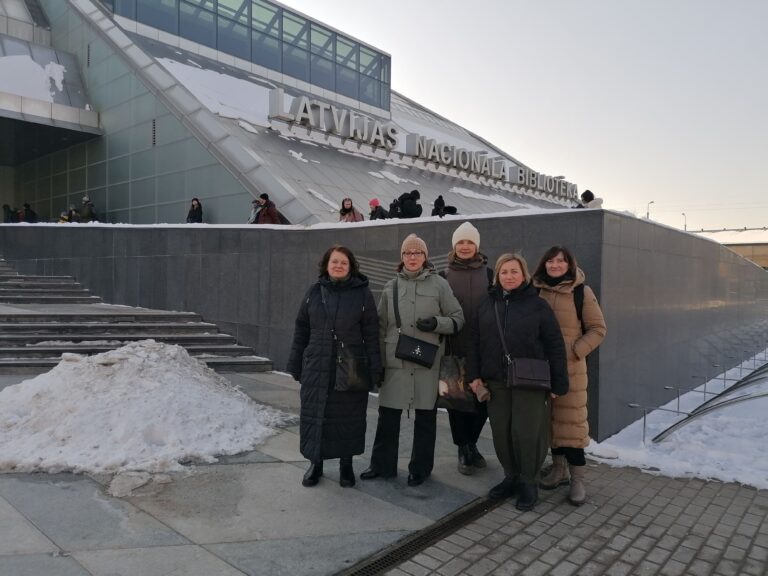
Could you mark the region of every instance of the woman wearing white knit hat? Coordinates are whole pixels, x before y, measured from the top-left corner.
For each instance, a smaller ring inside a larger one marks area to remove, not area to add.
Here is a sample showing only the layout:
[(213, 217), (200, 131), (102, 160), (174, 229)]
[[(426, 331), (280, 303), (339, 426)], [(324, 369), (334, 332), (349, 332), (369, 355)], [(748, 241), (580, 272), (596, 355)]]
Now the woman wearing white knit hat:
[[(463, 312), (447, 281), (437, 274), (428, 260), (428, 251), (425, 241), (412, 233), (401, 244), (401, 258), (397, 275), (384, 286), (378, 306), (379, 322), (379, 338), (384, 366), (384, 379), (379, 394), (379, 414), (370, 467), (360, 475), (360, 479), (391, 478), (397, 476), (397, 466), (401, 413), (406, 409), (415, 411), (413, 445), (409, 466), (408, 486), (421, 485), (430, 475), (433, 468), (436, 436), (436, 406), (440, 364), (443, 348), (440, 343), (441, 335), (456, 334), (464, 325)], [(425, 366), (396, 356), (396, 347), (401, 334), (438, 346), (438, 351), (432, 366)]]
[[(476, 310), (482, 301), (487, 299), (489, 287), (493, 279), (493, 270), (487, 267), (487, 257), (480, 252), (480, 233), (470, 222), (464, 222), (455, 231), (452, 237), (452, 249), (448, 256), (448, 270), (443, 273), (462, 308), (465, 319), (465, 326), (469, 326), (475, 317)], [(478, 398), (482, 398), (483, 402), (475, 400), (475, 409), (472, 413), (448, 408), (449, 420), (453, 442), (458, 447), (458, 472), (471, 476), (477, 469), (486, 467), (486, 461), (477, 448), (477, 442), (487, 419), (486, 390), (473, 391)], [(458, 357), (463, 364), (468, 344), (468, 330), (464, 329), (454, 336), (450, 336), (447, 345), (452, 355)]]

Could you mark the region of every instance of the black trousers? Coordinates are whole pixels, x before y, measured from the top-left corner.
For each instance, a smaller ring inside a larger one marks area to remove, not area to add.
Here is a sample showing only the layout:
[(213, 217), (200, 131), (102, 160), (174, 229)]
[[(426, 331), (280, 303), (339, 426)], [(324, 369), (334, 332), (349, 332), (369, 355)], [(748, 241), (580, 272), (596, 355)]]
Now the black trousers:
[(447, 409), (453, 442), (456, 446), (460, 446), (470, 444), (476, 444), (487, 419), (487, 402), (479, 402), (475, 401), (476, 407), (476, 412), (466, 412), (449, 409)]
[(562, 447), (551, 449), (552, 455), (558, 455), (565, 456), (567, 463), (574, 466), (582, 466), (586, 465), (584, 448)]
[[(383, 407), (379, 407), (379, 415), (371, 458), (371, 465), (377, 468), (383, 476), (395, 476), (397, 472), (397, 465), (399, 446), (400, 425), (402, 410)], [(427, 477), (431, 472), (434, 465), (434, 454), (436, 438), (436, 409), (431, 410), (415, 410), (413, 443), (409, 467), (409, 473)]]

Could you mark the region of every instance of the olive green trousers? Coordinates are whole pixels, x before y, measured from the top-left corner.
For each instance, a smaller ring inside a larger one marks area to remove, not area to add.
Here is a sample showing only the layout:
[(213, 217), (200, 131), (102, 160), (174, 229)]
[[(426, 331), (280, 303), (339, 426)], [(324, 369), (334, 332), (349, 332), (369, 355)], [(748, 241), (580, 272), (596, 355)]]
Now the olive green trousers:
[(504, 383), (496, 381), (486, 382), (491, 394), (488, 404), (488, 413), (495, 450), (506, 476), (519, 476), (522, 481), (538, 484), (539, 474), (550, 445), (551, 425), (551, 405), (549, 393), (543, 391), (510, 389)]

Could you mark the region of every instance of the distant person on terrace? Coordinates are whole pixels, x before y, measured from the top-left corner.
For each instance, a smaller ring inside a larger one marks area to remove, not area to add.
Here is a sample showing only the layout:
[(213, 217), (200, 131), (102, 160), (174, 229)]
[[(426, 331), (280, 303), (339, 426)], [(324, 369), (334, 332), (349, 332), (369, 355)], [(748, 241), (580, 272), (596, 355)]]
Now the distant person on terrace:
[(341, 207), (339, 211), (339, 222), (357, 222), (364, 221), (364, 215), (355, 208), (351, 199), (345, 197), (342, 201)]

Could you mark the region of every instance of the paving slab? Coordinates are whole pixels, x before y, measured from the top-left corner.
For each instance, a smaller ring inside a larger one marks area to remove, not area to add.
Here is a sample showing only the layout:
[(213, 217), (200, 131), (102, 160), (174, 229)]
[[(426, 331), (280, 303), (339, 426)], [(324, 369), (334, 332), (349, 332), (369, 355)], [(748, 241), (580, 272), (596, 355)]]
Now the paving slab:
[[(405, 537), (410, 532), (404, 531), (386, 531), (384, 532), (336, 535), (307, 538), (297, 538), (212, 545), (206, 547), (220, 557), (225, 559), (248, 575), (292, 576), (310, 573), (317, 576), (334, 574), (348, 567)], [(311, 572), (307, 571), (311, 565)]]
[(17, 511), (4, 499), (0, 498), (0, 546), (0, 555), (47, 553), (59, 552), (59, 548), (55, 545), (41, 532), (21, 514)]
[(36, 554), (28, 554), (26, 555), (0, 556), (0, 576), (91, 576), (89, 572), (71, 557)]
[(186, 576), (242, 576), (243, 572), (200, 546), (187, 545), (182, 546), (143, 548), (135, 548), (128, 550), (102, 550), (77, 552), (72, 556), (94, 576), (169, 576), (173, 575)]
[(70, 474), (22, 474), (0, 476), (0, 496), (27, 519), (60, 548), (66, 551), (91, 549), (120, 548), (181, 544), (188, 543), (184, 537), (170, 529), (126, 501), (106, 496), (101, 485), (89, 478)]
[(207, 466), (190, 475), (145, 491), (138, 489), (128, 501), (196, 544), (205, 544), (283, 538), (369, 533), (397, 530), (418, 530), (432, 523), (431, 518), (370, 496), (360, 490), (343, 488), (334, 482), (323, 482), (315, 489), (309, 490), (300, 485), (303, 471), (300, 467), (284, 463), (237, 466)]

